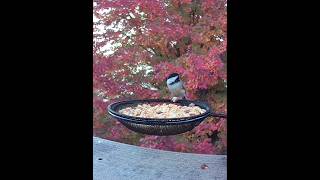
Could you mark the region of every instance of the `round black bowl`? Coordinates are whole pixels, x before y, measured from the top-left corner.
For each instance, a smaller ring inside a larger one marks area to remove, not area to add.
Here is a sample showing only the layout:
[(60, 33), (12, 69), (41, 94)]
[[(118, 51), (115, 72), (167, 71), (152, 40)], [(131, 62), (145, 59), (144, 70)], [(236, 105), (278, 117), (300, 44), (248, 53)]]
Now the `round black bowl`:
[(146, 99), (144, 100), (132, 100), (124, 101), (113, 103), (108, 106), (108, 113), (129, 129), (141, 133), (151, 135), (165, 136), (170, 135), (174, 135), (186, 132), (191, 130), (202, 122), (206, 118), (209, 116), (220, 117), (224, 118), (227, 116), (223, 114), (215, 114), (211, 109), (208, 104), (198, 101), (180, 100), (175, 103), (176, 104), (187, 106), (192, 103), (206, 110), (206, 112), (200, 115), (182, 118), (158, 119), (144, 118), (129, 116), (119, 113), (119, 110), (123, 109), (123, 108), (136, 106), (139, 104), (170, 103), (174, 103), (168, 99)]

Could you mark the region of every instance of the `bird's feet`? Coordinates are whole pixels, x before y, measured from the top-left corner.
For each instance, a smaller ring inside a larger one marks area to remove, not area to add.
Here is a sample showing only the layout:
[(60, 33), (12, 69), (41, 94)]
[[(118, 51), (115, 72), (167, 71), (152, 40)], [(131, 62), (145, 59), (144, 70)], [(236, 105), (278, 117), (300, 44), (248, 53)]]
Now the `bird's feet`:
[(178, 102), (176, 101), (183, 99), (178, 97), (174, 97), (170, 100), (172, 100), (172, 102), (175, 102), (173, 103)]
[(178, 97), (174, 97), (170, 100), (173, 100), (171, 101), (175, 103), (178, 99)]

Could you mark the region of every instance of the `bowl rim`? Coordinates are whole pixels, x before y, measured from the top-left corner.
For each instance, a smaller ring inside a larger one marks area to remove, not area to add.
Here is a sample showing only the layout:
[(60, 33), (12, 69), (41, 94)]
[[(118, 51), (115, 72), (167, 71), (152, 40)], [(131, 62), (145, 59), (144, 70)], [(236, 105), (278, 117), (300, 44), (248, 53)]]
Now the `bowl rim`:
[[(201, 101), (195, 100), (196, 101), (188, 100), (180, 100), (175, 103), (174, 103), (169, 99), (144, 99), (142, 100), (136, 99), (134, 100), (128, 100), (120, 101), (112, 103), (108, 106), (108, 113), (115, 118), (121, 121), (121, 120), (139, 124), (156, 125), (182, 124), (189, 123), (201, 120), (205, 120), (204, 119), (212, 114), (212, 108), (206, 103)], [(145, 103), (148, 102), (150, 103), (155, 102), (162, 102), (176, 104), (188, 103), (187, 104), (193, 103), (198, 106), (199, 106), (207, 111), (204, 113), (199, 115), (187, 117), (179, 118), (146, 118), (130, 116), (119, 113), (115, 110), (117, 106), (128, 104), (134, 104)]]

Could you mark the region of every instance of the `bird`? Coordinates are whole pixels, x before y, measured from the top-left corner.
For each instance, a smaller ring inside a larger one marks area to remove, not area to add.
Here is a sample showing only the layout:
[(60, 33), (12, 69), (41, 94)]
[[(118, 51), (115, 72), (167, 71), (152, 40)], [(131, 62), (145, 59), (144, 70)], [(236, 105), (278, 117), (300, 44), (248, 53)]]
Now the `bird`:
[(174, 102), (175, 102), (179, 99), (186, 99), (186, 91), (184, 87), (183, 82), (180, 78), (180, 75), (177, 73), (172, 73), (167, 77), (166, 81), (167, 87), (170, 93), (172, 98), (171, 100)]

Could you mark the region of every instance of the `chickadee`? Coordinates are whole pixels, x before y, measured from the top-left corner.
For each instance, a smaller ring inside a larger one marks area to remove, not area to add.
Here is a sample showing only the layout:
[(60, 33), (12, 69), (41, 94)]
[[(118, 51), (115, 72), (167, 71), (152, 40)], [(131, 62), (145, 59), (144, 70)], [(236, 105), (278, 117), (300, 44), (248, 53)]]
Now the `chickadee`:
[(183, 85), (183, 83), (180, 79), (179, 74), (175, 73), (173, 73), (168, 76), (166, 81), (167, 85), (168, 88), (170, 92), (172, 97), (172, 101), (175, 102), (179, 99), (186, 99), (186, 91)]

